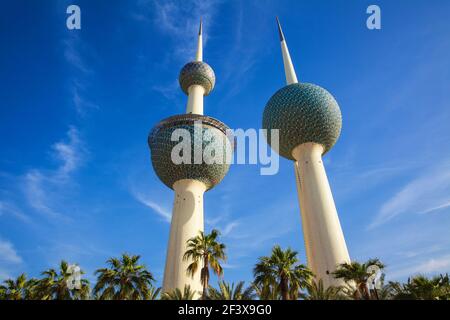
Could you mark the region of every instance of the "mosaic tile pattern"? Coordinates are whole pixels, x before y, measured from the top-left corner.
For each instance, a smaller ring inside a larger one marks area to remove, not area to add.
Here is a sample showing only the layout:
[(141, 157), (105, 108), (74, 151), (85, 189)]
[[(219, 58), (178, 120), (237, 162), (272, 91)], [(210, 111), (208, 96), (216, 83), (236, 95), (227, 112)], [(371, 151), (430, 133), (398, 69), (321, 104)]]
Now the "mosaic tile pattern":
[(339, 137), (342, 125), (342, 118), (339, 106), (331, 94), (326, 90), (316, 85), (307, 83), (296, 83), (284, 87), (279, 90), (271, 97), (266, 106), (263, 115), (263, 121), (262, 125), (264, 129), (268, 129), (267, 136), (267, 140), (270, 145), (270, 129), (279, 129), (279, 134), (280, 140), (278, 153), (282, 156), (289, 159), (294, 160), (291, 153), (294, 148), (299, 145), (308, 142), (315, 142), (324, 146), (324, 153), (328, 152), (335, 143)]
[(194, 61), (186, 64), (182, 69), (179, 76), (179, 82), (182, 89), (185, 94), (188, 94), (188, 89), (190, 86), (195, 84), (200, 85), (205, 89), (205, 97), (213, 90), (215, 83), (215, 75), (213, 70), (207, 63), (198, 61)]
[[(228, 171), (230, 164), (225, 163), (227, 152), (232, 152), (232, 143), (225, 133), (228, 127), (218, 120), (210, 117), (200, 115), (188, 114), (181, 114), (163, 120), (154, 127), (150, 133), (148, 138), (148, 142), (151, 152), (151, 158), (154, 170), (162, 182), (169, 187), (173, 189), (173, 184), (177, 181), (183, 179), (193, 179), (201, 181), (205, 184), (208, 191), (222, 180)], [(191, 139), (191, 164), (174, 164), (171, 159), (171, 154), (173, 147), (177, 145), (180, 141), (171, 141), (173, 131), (179, 128), (183, 128), (189, 130)], [(204, 158), (201, 164), (194, 164), (194, 143), (195, 141), (202, 146), (202, 154), (206, 147), (214, 152), (222, 153), (222, 163), (218, 164), (207, 164)], [(201, 129), (194, 133), (194, 121), (202, 121)]]

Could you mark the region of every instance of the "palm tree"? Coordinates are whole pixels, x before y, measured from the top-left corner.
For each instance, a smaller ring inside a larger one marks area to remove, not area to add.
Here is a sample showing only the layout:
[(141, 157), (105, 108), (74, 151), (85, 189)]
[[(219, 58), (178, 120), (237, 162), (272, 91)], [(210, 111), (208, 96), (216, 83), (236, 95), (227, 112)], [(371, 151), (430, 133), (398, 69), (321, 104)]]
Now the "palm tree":
[(403, 284), (396, 282), (391, 282), (387, 285), (390, 287), (392, 299), (397, 300), (450, 300), (450, 285), (449, 276), (447, 275), (441, 275), (430, 278), (420, 275), (408, 279), (407, 283)]
[[(69, 284), (73, 276), (73, 273), (69, 267), (69, 264), (63, 260), (60, 264), (59, 271), (52, 269), (47, 270), (42, 273), (45, 277), (37, 281), (35, 287), (35, 294), (38, 299), (48, 300), (52, 299), (59, 300), (75, 300), (88, 299), (90, 295), (90, 289), (88, 279), (80, 279), (80, 288), (71, 288)], [(85, 274), (81, 269), (79, 274)]]
[(380, 278), (379, 282), (380, 284), (378, 289), (374, 288), (372, 291), (372, 297), (374, 297), (378, 300), (389, 300), (393, 299), (394, 293), (393, 288), (390, 284), (394, 282), (390, 282), (387, 284), (385, 284), (385, 274), (383, 273)]
[(305, 300), (343, 300), (344, 296), (341, 291), (343, 291), (341, 287), (330, 286), (325, 289), (323, 284), (323, 280), (321, 279), (318, 281), (312, 280), (306, 287), (307, 293), (305, 296)]
[(206, 299), (210, 276), (209, 267), (211, 267), (214, 273), (219, 276), (222, 276), (223, 272), (223, 268), (220, 264), (220, 260), (224, 261), (226, 260), (225, 249), (225, 245), (217, 241), (217, 238), (220, 234), (218, 230), (213, 229), (210, 234), (206, 235), (201, 231), (200, 231), (198, 236), (192, 238), (187, 241), (187, 250), (182, 259), (192, 261), (187, 269), (187, 272), (192, 278), (198, 270), (200, 264), (202, 264), (200, 276), (201, 283), (203, 287), (202, 299)]
[(373, 275), (374, 271), (371, 271), (372, 267), (375, 266), (381, 270), (385, 267), (383, 263), (381, 263), (379, 259), (369, 259), (366, 263), (361, 263), (354, 261), (350, 263), (344, 263), (339, 265), (336, 271), (332, 273), (336, 279), (342, 279), (347, 282), (350, 287), (353, 287), (352, 283), (356, 284), (356, 289), (354, 293), (356, 299), (360, 298), (369, 300), (371, 297), (367, 283), (369, 278)]
[(253, 287), (249, 287), (244, 290), (244, 281), (238, 282), (235, 288), (235, 284), (233, 282), (231, 285), (223, 281), (219, 281), (219, 289), (214, 288), (210, 287), (208, 291), (208, 298), (212, 300), (253, 300), (255, 296), (253, 292), (254, 291)]
[(16, 300), (33, 299), (33, 289), (37, 279), (33, 279), (26, 280), (26, 274), (23, 273), (15, 279), (8, 279), (4, 281), (4, 285), (0, 285), (0, 300)]
[(149, 300), (157, 300), (160, 293), (161, 289), (160, 287), (156, 288), (152, 286), (153, 287), (150, 287), (147, 298)]
[(278, 285), (275, 283), (254, 283), (253, 282), (252, 287), (255, 293), (259, 300), (279, 300), (280, 298), (279, 292), (277, 289)]
[(272, 250), (271, 256), (267, 257), (260, 257), (258, 262), (254, 268), (255, 285), (260, 286), (269, 286), (276, 283), (276, 289), (281, 295), (282, 300), (298, 299), (300, 289), (306, 286), (309, 280), (313, 275), (311, 271), (302, 264), (298, 264), (297, 252), (292, 250), (289, 248), (284, 251), (277, 244)]
[(192, 291), (189, 285), (185, 285), (183, 292), (178, 288), (175, 289), (171, 291), (163, 293), (161, 296), (161, 300), (193, 300), (195, 295), (195, 291)]
[(148, 271), (144, 265), (137, 264), (140, 257), (139, 255), (134, 255), (122, 254), (122, 258), (110, 258), (107, 262), (110, 268), (103, 268), (96, 270), (95, 274), (98, 275), (97, 283), (94, 288), (94, 293), (100, 300), (146, 300), (151, 298), (154, 294), (152, 282), (155, 280), (152, 274)]

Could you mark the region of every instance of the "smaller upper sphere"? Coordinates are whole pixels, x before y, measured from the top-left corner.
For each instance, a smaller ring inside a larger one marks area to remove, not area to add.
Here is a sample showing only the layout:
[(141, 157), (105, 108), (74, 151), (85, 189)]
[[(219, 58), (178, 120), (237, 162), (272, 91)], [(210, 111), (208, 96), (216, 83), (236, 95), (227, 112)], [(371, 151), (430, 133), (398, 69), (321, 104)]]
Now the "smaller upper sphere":
[(213, 70), (207, 63), (200, 61), (194, 61), (186, 64), (182, 69), (179, 76), (179, 82), (182, 89), (184, 93), (188, 95), (188, 90), (191, 85), (199, 85), (203, 87), (205, 91), (204, 96), (208, 95), (213, 89), (215, 84), (215, 75)]
[[(270, 99), (265, 108), (263, 115), (263, 128), (267, 130), (267, 138), (268, 144), (282, 156), (289, 159), (294, 160), (292, 152), (295, 147), (304, 143), (311, 142), (321, 144), (324, 148), (324, 154), (330, 150), (339, 137), (342, 125), (342, 117), (338, 104), (332, 95), (325, 89), (313, 84), (305, 83), (295, 83), (286, 86), (277, 91)], [(271, 129), (279, 129), (279, 146), (271, 146)]]

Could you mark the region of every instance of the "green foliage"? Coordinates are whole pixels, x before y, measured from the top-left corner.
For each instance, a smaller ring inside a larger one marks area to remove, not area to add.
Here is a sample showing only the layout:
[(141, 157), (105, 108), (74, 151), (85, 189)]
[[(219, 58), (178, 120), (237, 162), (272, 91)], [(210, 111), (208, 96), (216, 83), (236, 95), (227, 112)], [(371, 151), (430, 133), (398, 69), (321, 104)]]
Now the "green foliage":
[[(220, 280), (217, 288), (209, 286), (209, 267), (219, 276), (224, 273), (219, 261), (226, 259), (224, 251), (225, 245), (217, 241), (218, 231), (214, 230), (208, 235), (200, 234), (188, 241), (188, 249), (184, 256), (185, 259), (193, 259), (187, 271), (192, 276), (201, 266), (202, 285), (208, 285), (208, 292), (204, 288), (202, 298), (214, 300), (252, 300), (256, 298), (263, 300), (297, 299), (316, 300), (367, 299), (394, 300), (450, 300), (450, 278), (448, 274), (431, 277), (420, 275), (409, 278), (406, 283), (391, 281), (385, 286), (383, 274), (381, 275), (381, 288), (369, 290), (366, 283), (372, 274), (370, 266), (377, 265), (381, 270), (385, 266), (377, 259), (371, 259), (364, 263), (354, 262), (339, 265), (333, 275), (347, 284), (339, 287), (325, 287), (322, 280), (315, 280), (311, 271), (303, 265), (298, 263), (297, 252), (290, 249), (283, 250), (278, 246), (273, 247), (270, 257), (260, 257), (254, 269), (254, 282), (247, 289), (244, 282), (230, 283)], [(61, 261), (58, 269), (49, 269), (42, 272), (42, 279), (28, 278), (25, 274), (21, 274), (15, 279), (4, 280), (0, 287), (0, 300), (73, 300), (92, 299), (131, 300), (155, 300), (159, 298), (161, 289), (153, 286), (154, 279), (151, 273), (139, 262), (140, 256), (123, 254), (120, 258), (109, 258), (107, 268), (98, 269), (95, 273), (99, 277), (92, 293), (87, 279), (81, 279), (81, 287), (70, 289), (68, 285), (72, 274), (66, 261)], [(194, 300), (199, 293), (186, 286), (183, 290), (177, 289), (161, 294), (161, 300)]]
[(449, 274), (433, 276), (432, 278), (428, 278), (422, 275), (418, 275), (408, 279), (407, 283), (403, 284), (396, 282), (390, 282), (387, 286), (390, 298), (396, 300), (450, 300), (450, 287)]
[(195, 296), (195, 291), (192, 291), (189, 285), (187, 285), (186, 287), (185, 285), (183, 292), (178, 288), (168, 292), (164, 292), (161, 296), (161, 300), (193, 300)]
[(208, 294), (208, 298), (212, 300), (254, 300), (255, 296), (253, 287), (244, 288), (244, 281), (238, 282), (235, 288), (235, 283), (230, 284), (220, 280), (219, 284), (219, 288), (217, 289), (213, 287), (209, 287)]
[(15, 279), (8, 279), (3, 282), (4, 284), (0, 286), (0, 300), (25, 300), (33, 299), (33, 289), (36, 283), (36, 279), (31, 279), (27, 280), (26, 274), (23, 273)]
[(255, 279), (254, 281), (256, 290), (260, 295), (260, 299), (271, 297), (272, 298), (278, 294), (281, 295), (281, 300), (289, 300), (298, 298), (301, 289), (305, 287), (313, 275), (311, 271), (307, 267), (302, 264), (298, 264), (297, 252), (289, 248), (284, 251), (278, 245), (272, 248), (271, 256), (260, 257), (258, 262), (253, 269)]
[[(106, 262), (109, 264), (109, 268), (103, 268), (99, 269), (94, 273), (98, 275), (97, 283), (94, 288), (94, 294), (98, 299), (105, 300), (147, 300), (155, 297), (155, 292), (152, 288), (152, 283), (154, 280), (153, 275), (148, 271), (144, 265), (137, 264), (140, 257), (139, 255), (135, 255), (131, 256), (127, 254), (123, 254), (121, 258), (111, 258)], [(156, 292), (156, 296), (160, 292)]]
[(253, 282), (252, 287), (255, 293), (259, 300), (279, 300), (281, 299), (281, 295), (279, 294), (278, 285), (275, 283), (265, 282), (261, 282), (259, 283), (254, 283)]
[(214, 273), (219, 276), (223, 276), (223, 269), (219, 261), (226, 261), (225, 249), (225, 245), (217, 241), (218, 236), (220, 235), (219, 231), (214, 229), (211, 233), (206, 235), (200, 230), (199, 235), (188, 240), (187, 245), (187, 250), (182, 258), (188, 261), (192, 261), (187, 268), (187, 274), (193, 277), (201, 265), (200, 278), (203, 288), (202, 299), (206, 299), (207, 295), (207, 289), (209, 285), (210, 274), (209, 269), (211, 267)]
[[(47, 300), (80, 300), (89, 299), (90, 295), (90, 289), (88, 280), (84, 279), (81, 279), (81, 287), (77, 289), (76, 288), (70, 289), (68, 285), (70, 278), (73, 274), (69, 270), (69, 264), (64, 260), (60, 262), (59, 270), (51, 269), (46, 270), (41, 274), (45, 277), (36, 282), (33, 291), (36, 299)], [(81, 269), (81, 274), (85, 274), (84, 273)]]
[(306, 294), (303, 296), (305, 300), (343, 300), (348, 299), (343, 291), (345, 288), (339, 287), (330, 286), (326, 288), (324, 287), (322, 279), (318, 281), (313, 280), (307, 284), (306, 289)]
[(158, 300), (158, 298), (160, 294), (161, 288), (158, 288), (151, 286), (148, 292), (147, 300)]
[(352, 261), (351, 263), (344, 263), (339, 265), (333, 275), (337, 279), (343, 279), (349, 286), (349, 288), (356, 287), (352, 294), (355, 299), (364, 299), (368, 300), (372, 298), (369, 290), (367, 284), (369, 277), (373, 275), (373, 271), (371, 271), (369, 267), (376, 266), (381, 270), (385, 267), (383, 263), (381, 263), (379, 259), (370, 259), (364, 263), (360, 263), (356, 261)]

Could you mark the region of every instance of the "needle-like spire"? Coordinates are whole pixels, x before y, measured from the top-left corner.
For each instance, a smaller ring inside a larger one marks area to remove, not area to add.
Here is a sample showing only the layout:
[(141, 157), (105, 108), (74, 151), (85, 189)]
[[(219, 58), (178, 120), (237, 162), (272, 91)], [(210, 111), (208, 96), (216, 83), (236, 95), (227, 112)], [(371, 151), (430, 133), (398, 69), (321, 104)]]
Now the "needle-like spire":
[(197, 34), (202, 35), (202, 18), (200, 18), (200, 19), (199, 33)]
[(297, 77), (295, 71), (289, 52), (283, 32), (278, 17), (276, 17), (281, 45), (282, 54), (285, 72), (286, 80), (287, 85), (294, 83), (298, 83)]
[(196, 56), (195, 60), (198, 61), (202, 61), (203, 57), (202, 39), (202, 28), (203, 30), (202, 23), (202, 19), (200, 19), (200, 22), (198, 36), (198, 44), (197, 49)]
[(280, 41), (285, 41), (284, 35), (282, 30), (281, 25), (279, 21), (278, 17), (276, 17), (277, 25), (278, 25), (278, 29), (279, 33)]

